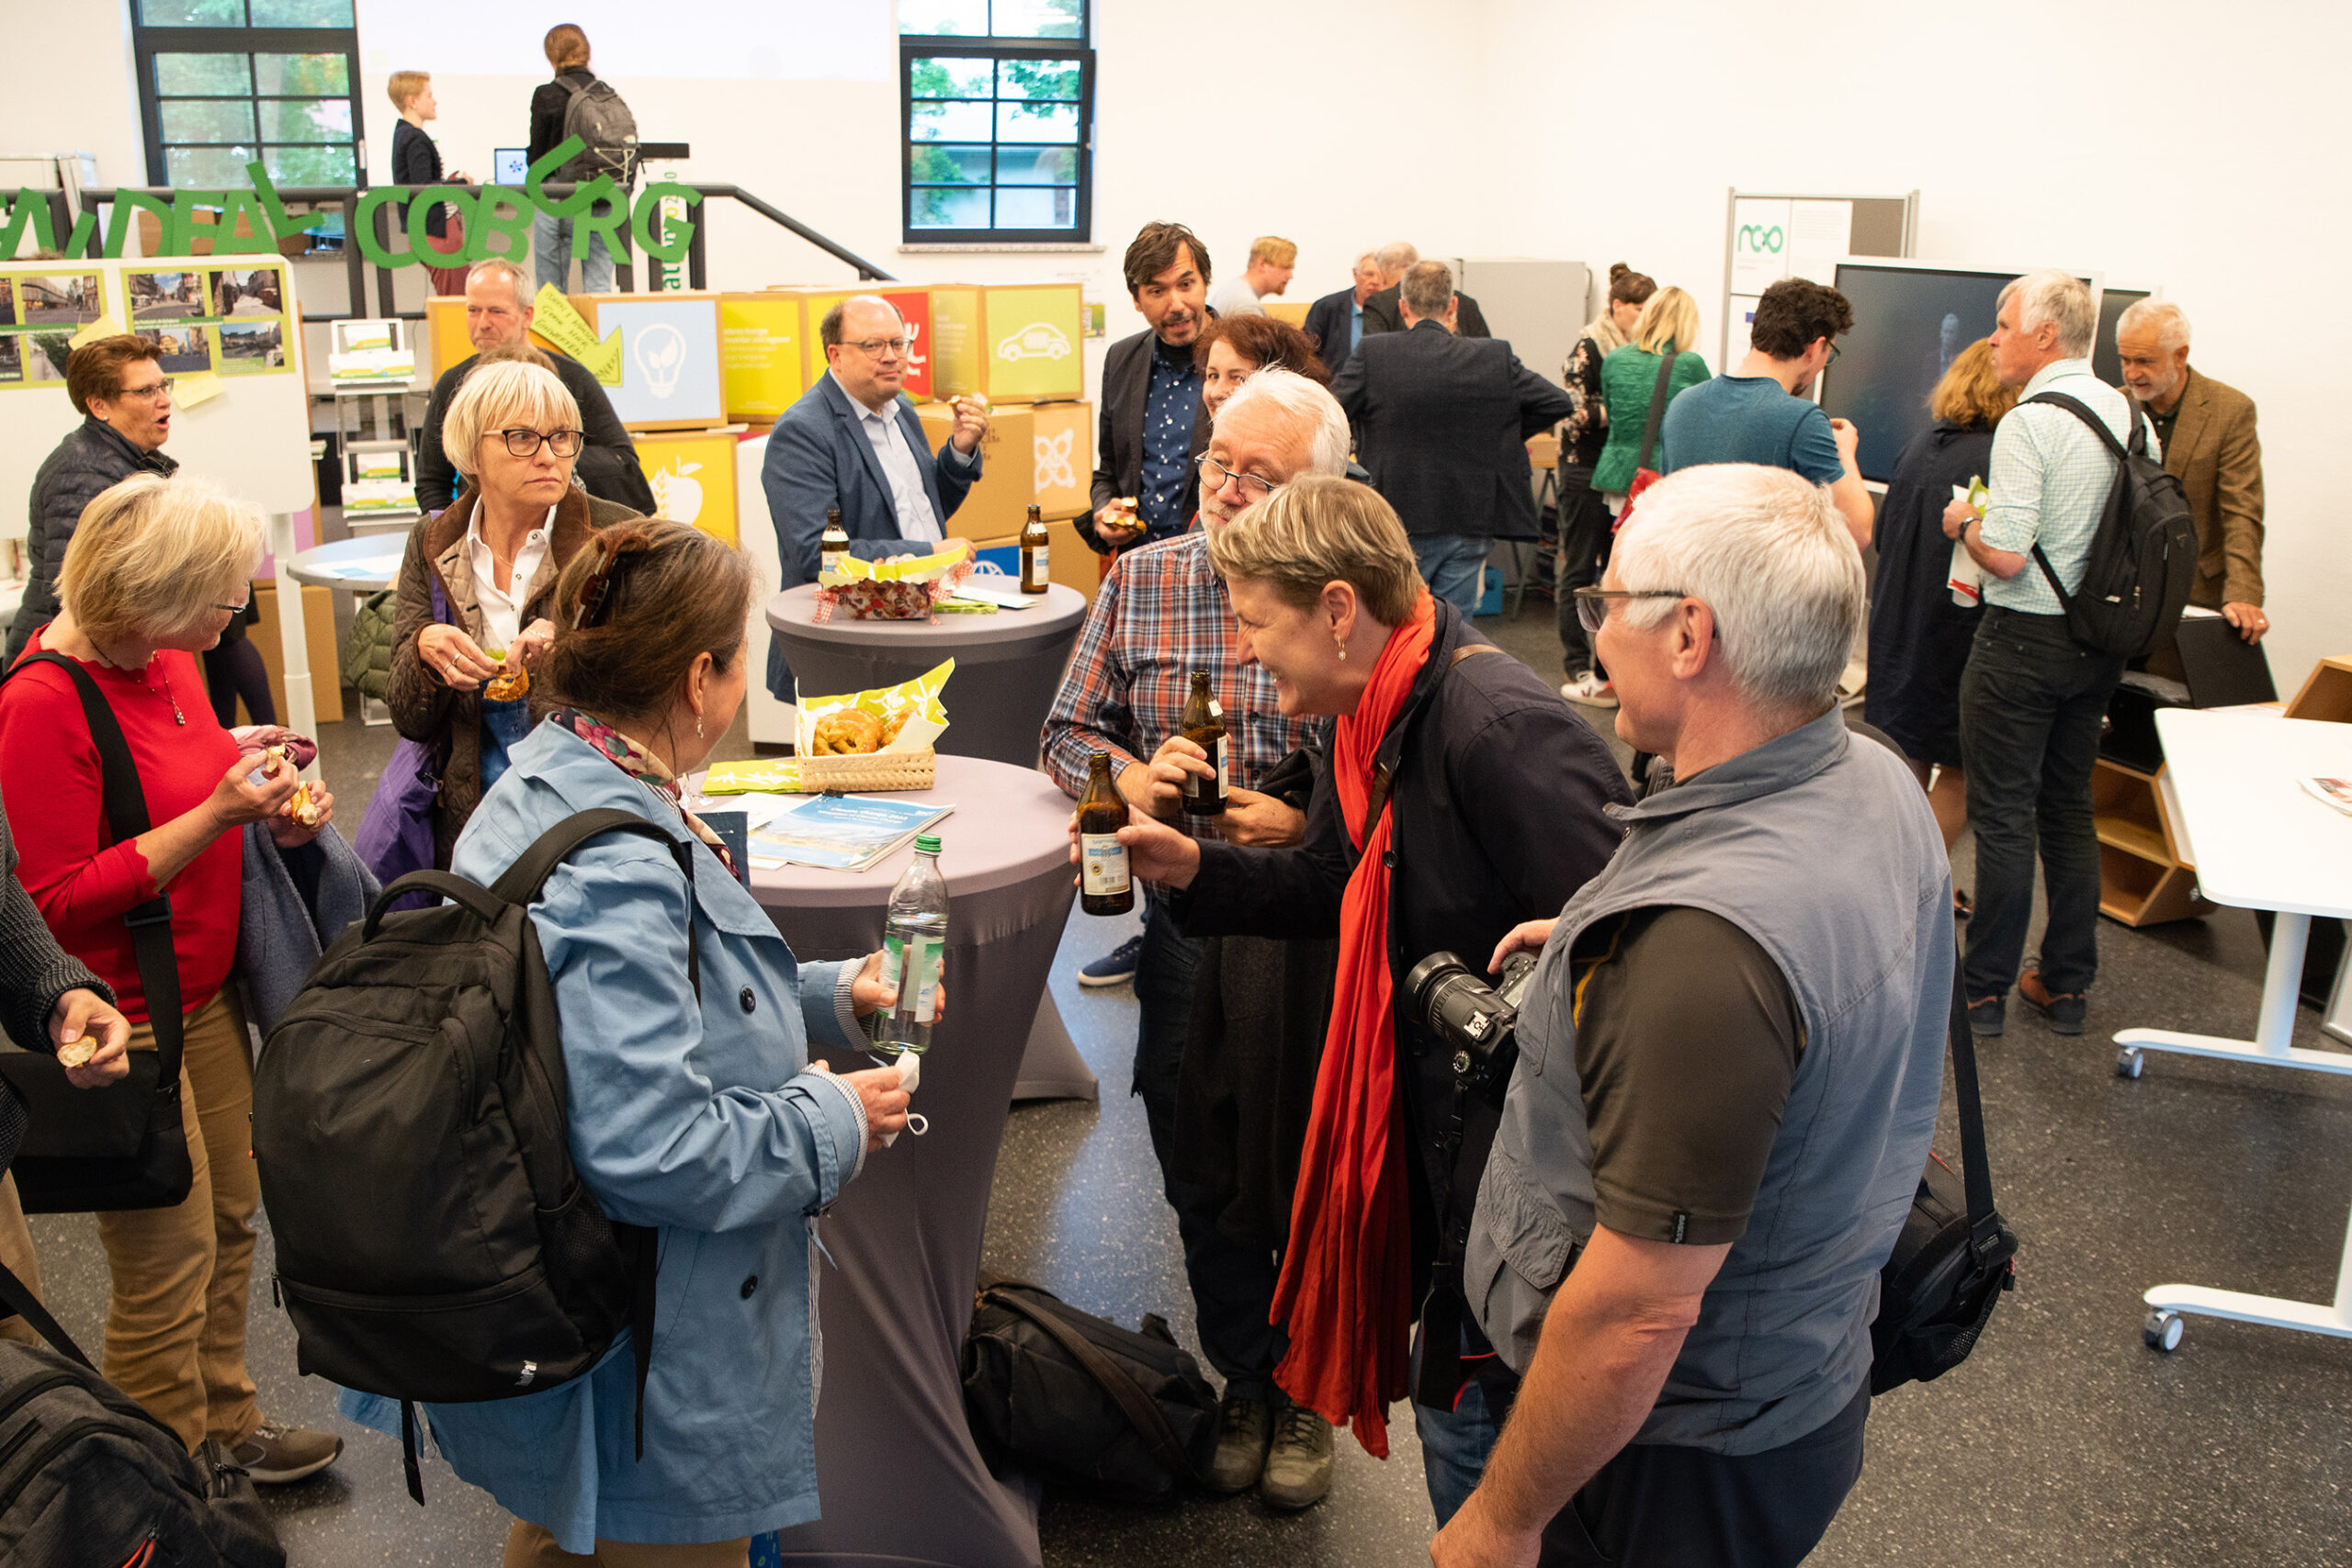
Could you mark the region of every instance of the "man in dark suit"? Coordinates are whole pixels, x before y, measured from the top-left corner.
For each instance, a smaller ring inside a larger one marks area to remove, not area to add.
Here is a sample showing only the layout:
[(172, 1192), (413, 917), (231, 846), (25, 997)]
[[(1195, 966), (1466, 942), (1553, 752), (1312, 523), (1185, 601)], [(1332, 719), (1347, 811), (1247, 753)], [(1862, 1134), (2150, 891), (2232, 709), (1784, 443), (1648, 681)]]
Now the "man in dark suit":
[[(1419, 263), (1418, 250), (1409, 243), (1399, 241), (1383, 246), (1374, 254), (1381, 270), (1381, 288), (1363, 302), (1363, 335), (1404, 331), (1410, 324), (1402, 318), (1399, 298), (1401, 282), (1408, 270)], [(1453, 329), (1459, 337), (1489, 339), (1492, 335), (1475, 299), (1464, 294), (1455, 293), (1458, 310)]]
[[(967, 541), (945, 536), (944, 527), (981, 473), (980, 444), (989, 423), (976, 403), (958, 400), (949, 439), (934, 457), (921, 423), (902, 393), (909, 347), (905, 323), (893, 305), (876, 296), (854, 296), (834, 305), (820, 321), (820, 337), (830, 368), (773, 426), (761, 479), (777, 536), (782, 587), (815, 580), (828, 511), (838, 510), (850, 553), (868, 560), (923, 553)], [(790, 678), (778, 644), (770, 643), (769, 690), (782, 700), (792, 701)]]
[(1197, 458), (1206, 448), (1210, 422), (1201, 401), (1201, 376), (1193, 360), (1194, 344), (1212, 315), (1204, 302), (1212, 271), (1208, 254), (1184, 225), (1155, 221), (1145, 226), (1125, 254), (1124, 273), (1136, 308), (1148, 328), (1112, 345), (1105, 355), (1095, 471), (1091, 479), (1092, 515), (1076, 520), (1078, 533), (1098, 554), (1112, 556), (1144, 543), (1182, 534), (1197, 509)]
[(1364, 431), (1361, 453), (1374, 486), (1394, 506), (1414, 545), (1419, 570), (1433, 592), (1470, 615), (1481, 595), (1484, 563), (1494, 537), (1534, 537), (1537, 521), (1525, 441), (1566, 417), (1573, 408), (1566, 392), (1521, 366), (1505, 341), (1464, 339), (1456, 332), (1457, 302), (1448, 267), (1433, 261), (1414, 265), (1402, 279), (1400, 299), (1405, 332), (1367, 336), (1330, 385), (1334, 397)]
[(1375, 253), (1365, 252), (1353, 263), (1351, 287), (1317, 299), (1309, 308), (1304, 329), (1317, 343), (1319, 358), (1334, 370), (1345, 364), (1365, 330), (1363, 313), (1366, 301), (1383, 287)]
[[(534, 309), (524, 292), (524, 274), (510, 262), (492, 257), (469, 270), (465, 289), (468, 335), (477, 353), (455, 365), (436, 380), (426, 408), (417, 460), (415, 491), (420, 507), (429, 512), (446, 509), (458, 492), (458, 475), (443, 446), (442, 429), (448, 404), (482, 354), (527, 339)], [(584, 439), (574, 471), (590, 495), (623, 504), (650, 516), (659, 510), (631, 439), (594, 372), (568, 355), (550, 350), (548, 354), (556, 373), (580, 406)]]

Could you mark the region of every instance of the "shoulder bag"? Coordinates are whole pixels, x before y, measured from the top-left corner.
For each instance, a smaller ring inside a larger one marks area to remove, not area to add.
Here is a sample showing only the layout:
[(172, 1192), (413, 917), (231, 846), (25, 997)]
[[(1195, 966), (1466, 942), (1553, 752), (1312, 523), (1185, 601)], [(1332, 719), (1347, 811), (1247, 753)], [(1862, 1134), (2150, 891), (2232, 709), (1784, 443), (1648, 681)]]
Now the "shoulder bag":
[[(128, 1077), (100, 1089), (75, 1089), (53, 1055), (0, 1050), (0, 1073), (24, 1100), (30, 1118), (14, 1170), (22, 1206), (28, 1213), (101, 1212), (170, 1207), (183, 1201), (192, 1188), (193, 1173), (183, 1128), (180, 1091), (183, 1021), (169, 897), (162, 893), (125, 913), (157, 1048), (130, 1052)], [(38, 652), (22, 658), (6, 679), (35, 663), (55, 664), (74, 679), (101, 763), (105, 816), (115, 843), (137, 838), (152, 827), (135, 761), (103, 693), (76, 661), (52, 652)]]
[[(436, 869), (436, 852), (433, 816), (440, 787), (440, 773), (447, 760), (442, 745), (402, 738), (397, 744), (362, 815), (352, 846), (362, 864), (385, 886), (412, 873)], [(426, 569), (435, 624), (448, 624), (449, 614), (440, 581), (429, 565)], [(422, 890), (406, 894), (391, 907), (396, 910), (423, 908), (437, 900), (435, 894)]]
[(1651, 467), (1663, 416), (1670, 398), (1668, 390), (1679, 348), (1669, 348), (1662, 356), (1636, 460), (1636, 471), (1628, 488), (1626, 504), (1614, 527), (1620, 531), (1632, 515), (1634, 501), (1663, 476)]

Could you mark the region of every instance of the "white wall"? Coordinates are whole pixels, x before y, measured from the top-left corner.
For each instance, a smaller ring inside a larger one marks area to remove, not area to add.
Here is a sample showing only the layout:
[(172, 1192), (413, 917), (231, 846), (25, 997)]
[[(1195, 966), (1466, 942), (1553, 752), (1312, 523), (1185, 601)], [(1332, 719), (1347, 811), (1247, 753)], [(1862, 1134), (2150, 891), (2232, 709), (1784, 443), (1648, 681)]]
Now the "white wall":
[[(650, 139), (691, 141), (693, 179), (740, 184), (902, 277), (933, 279), (1086, 275), (1117, 336), (1135, 327), (1117, 273), (1125, 240), (1149, 217), (1189, 220), (1227, 268), (1257, 232), (1281, 232), (1303, 245), (1294, 299), (1340, 288), (1358, 249), (1403, 234), (1430, 253), (1624, 260), (1697, 296), (1715, 341), (1725, 187), (1922, 193), (1921, 255), (1985, 265), (2064, 265), (2163, 286), (2197, 323), (2194, 363), (2261, 403), (2269, 492), (2273, 667), (2290, 686), (2320, 653), (2352, 648), (2352, 567), (2333, 514), (2352, 491), (2343, 382), (2352, 357), (2338, 295), (2352, 232), (2340, 164), (2352, 120), (2335, 70), (2351, 29), (2338, 6), (2257, 0), (2222, 19), (2201, 0), (2068, 5), (1993, 0), (1962, 12), (1853, 0), (1655, 0), (1639, 7), (1570, 0), (1476, 0), (1442, 17), (1394, 0), (1201, 0), (1179, 9), (1098, 0), (1097, 254), (900, 254), (899, 106), (887, 0), (824, 0), (845, 58), (823, 66), (836, 80), (778, 80), (808, 50), (792, 24), (812, 0), (780, 0), (772, 37), (746, 28), (739, 79), (633, 76), (629, 34), (703, 15), (690, 0), (650, 12), (635, 0), (571, 6)], [(376, 174), (389, 162), (392, 118), (382, 83), (394, 68), (434, 72), (445, 157), (480, 175), (493, 147), (525, 141), (528, 96), (546, 67), (509, 29), (494, 49), (473, 49), (467, 21), (481, 0), (361, 0), (364, 105)], [(50, 0), (45, 36), (0, 96), (0, 148), (89, 146), (111, 180), (141, 174), (123, 0)], [(708, 217), (714, 282), (724, 288), (846, 278), (848, 268), (723, 202)], [(369, 45), (370, 13), (397, 3), (408, 17), (397, 38), (447, 39), (435, 58), (380, 57)]]

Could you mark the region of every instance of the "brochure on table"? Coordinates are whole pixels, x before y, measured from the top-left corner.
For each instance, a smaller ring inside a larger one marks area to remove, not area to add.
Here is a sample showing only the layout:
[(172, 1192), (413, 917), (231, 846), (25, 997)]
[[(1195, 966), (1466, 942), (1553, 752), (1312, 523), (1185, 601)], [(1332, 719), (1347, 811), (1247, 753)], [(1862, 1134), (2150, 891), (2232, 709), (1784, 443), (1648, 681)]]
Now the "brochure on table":
[(955, 805), (849, 795), (822, 795), (788, 801), (750, 833), (751, 860), (755, 867), (773, 868), (787, 863), (851, 871), (865, 871), (953, 812)]

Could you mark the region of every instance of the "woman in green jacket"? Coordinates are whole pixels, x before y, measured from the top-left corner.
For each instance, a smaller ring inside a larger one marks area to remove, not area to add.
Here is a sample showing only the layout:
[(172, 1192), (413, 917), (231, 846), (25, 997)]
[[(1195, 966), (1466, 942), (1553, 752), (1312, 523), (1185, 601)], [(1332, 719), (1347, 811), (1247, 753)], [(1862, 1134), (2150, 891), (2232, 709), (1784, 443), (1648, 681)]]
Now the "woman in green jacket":
[(1666, 352), (1678, 350), (1665, 391), (1668, 398), (1709, 378), (1712, 372), (1692, 347), (1698, 337), (1698, 313), (1692, 297), (1677, 287), (1659, 289), (1644, 307), (1629, 344), (1611, 352), (1601, 367), (1600, 380), (1609, 436), (1591, 477), (1591, 488), (1601, 492), (1612, 515), (1621, 513), (1636, 469), (1662, 358)]

